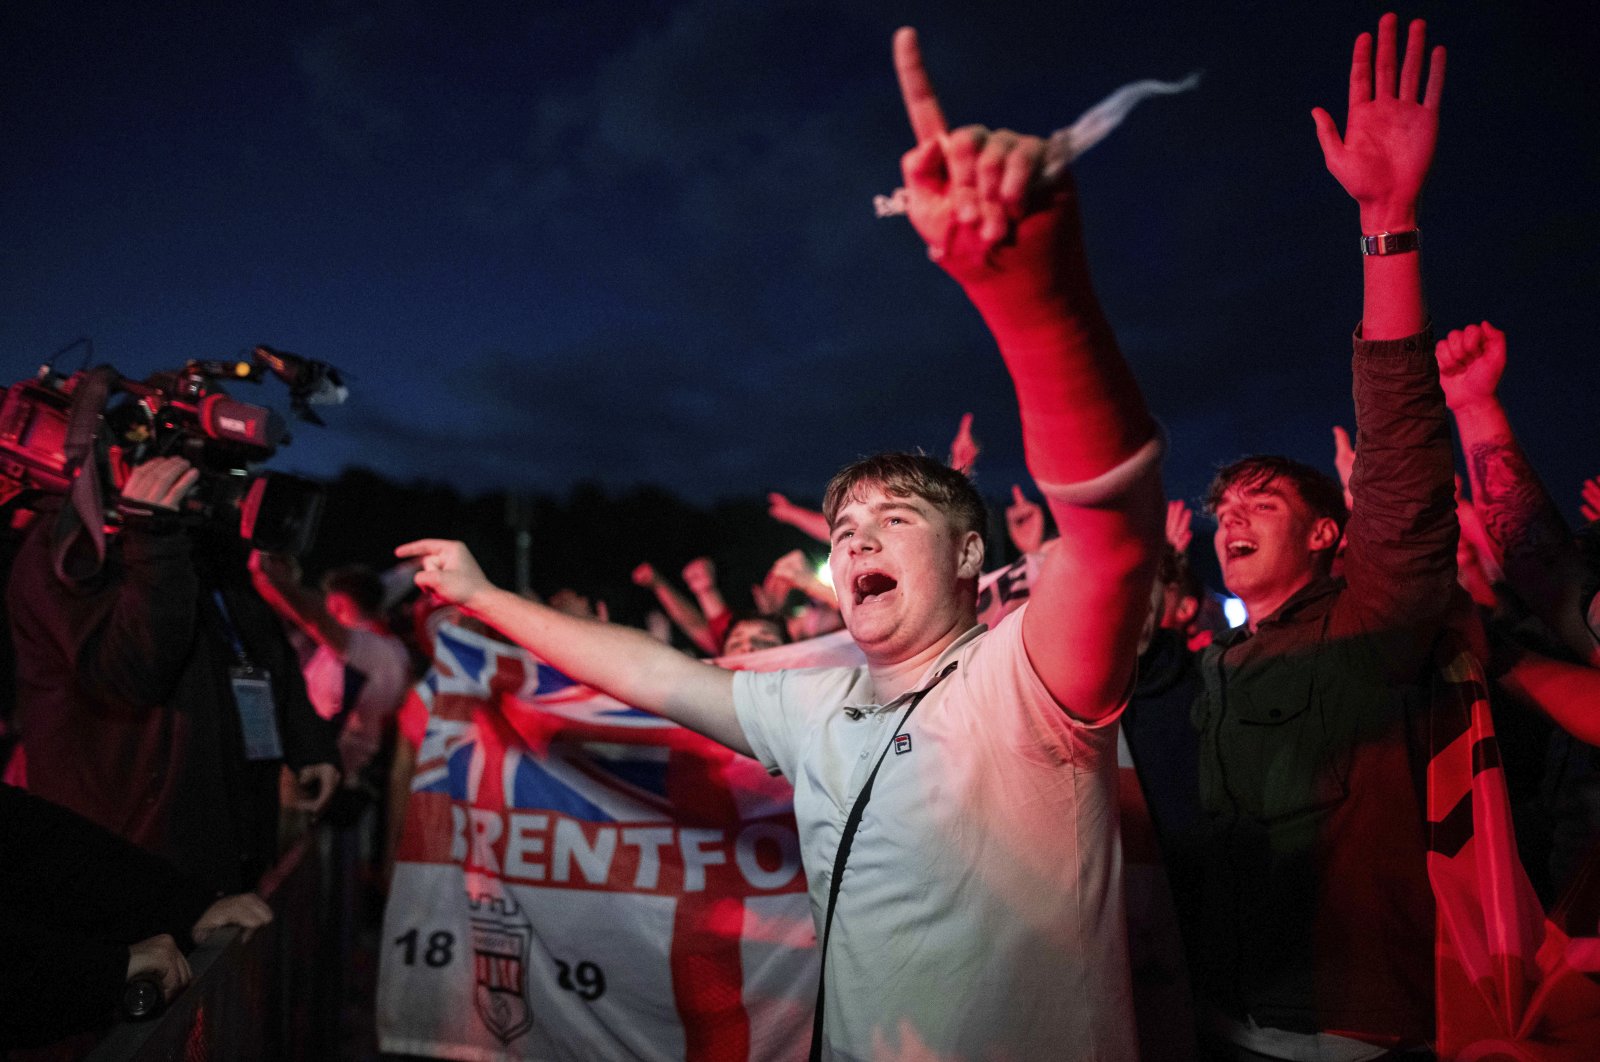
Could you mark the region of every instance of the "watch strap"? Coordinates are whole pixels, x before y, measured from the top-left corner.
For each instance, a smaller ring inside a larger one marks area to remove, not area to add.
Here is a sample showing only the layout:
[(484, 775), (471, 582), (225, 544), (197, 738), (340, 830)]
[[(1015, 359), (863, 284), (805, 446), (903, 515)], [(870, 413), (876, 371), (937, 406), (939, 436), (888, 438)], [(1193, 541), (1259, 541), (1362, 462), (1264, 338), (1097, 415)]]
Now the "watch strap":
[(1414, 229), (1396, 232), (1385, 231), (1372, 235), (1364, 235), (1359, 239), (1362, 256), (1381, 256), (1405, 253), (1416, 251), (1420, 248), (1420, 230)]

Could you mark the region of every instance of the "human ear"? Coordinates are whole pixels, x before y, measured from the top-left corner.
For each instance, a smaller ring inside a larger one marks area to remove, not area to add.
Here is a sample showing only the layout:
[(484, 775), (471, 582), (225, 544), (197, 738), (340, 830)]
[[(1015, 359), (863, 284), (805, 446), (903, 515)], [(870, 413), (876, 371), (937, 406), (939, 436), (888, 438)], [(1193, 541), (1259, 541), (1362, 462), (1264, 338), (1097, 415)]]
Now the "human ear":
[(962, 535), (958, 547), (958, 578), (977, 578), (982, 572), (985, 550), (983, 539), (976, 531), (968, 531)]
[(1313, 523), (1308, 536), (1308, 545), (1313, 552), (1319, 552), (1323, 550), (1330, 549), (1337, 545), (1340, 535), (1340, 530), (1336, 521), (1330, 517), (1320, 517)]

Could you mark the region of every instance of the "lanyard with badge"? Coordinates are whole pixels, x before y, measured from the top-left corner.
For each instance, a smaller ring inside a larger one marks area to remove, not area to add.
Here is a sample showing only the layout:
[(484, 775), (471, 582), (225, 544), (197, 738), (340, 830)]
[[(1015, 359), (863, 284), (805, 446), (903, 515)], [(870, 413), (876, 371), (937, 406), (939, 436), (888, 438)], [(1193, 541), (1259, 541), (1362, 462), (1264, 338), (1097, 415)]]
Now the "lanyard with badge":
[(233, 622), (220, 589), (213, 589), (213, 596), (234, 656), (234, 662), (229, 671), (234, 701), (239, 715), (246, 759), (253, 761), (279, 760), (283, 756), (269, 671), (254, 665)]

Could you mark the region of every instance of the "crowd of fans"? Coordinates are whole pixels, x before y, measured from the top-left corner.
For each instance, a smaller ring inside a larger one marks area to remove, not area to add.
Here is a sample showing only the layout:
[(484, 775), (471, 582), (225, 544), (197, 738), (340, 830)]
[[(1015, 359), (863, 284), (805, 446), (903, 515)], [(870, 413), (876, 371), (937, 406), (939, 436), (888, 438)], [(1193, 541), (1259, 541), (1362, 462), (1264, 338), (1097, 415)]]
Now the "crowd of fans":
[[(1334, 427), (1333, 477), (1289, 456), (1253, 455), (1222, 467), (1202, 502), (1225, 587), (1204, 587), (1195, 571), (1191, 504), (1169, 500), (1155, 578), (1137, 610), (1146, 616), (1136, 678), (1120, 717), (1159, 836), (1193, 973), (1203, 1050), (1218, 1057), (1359, 1059), (1426, 1050), (1434, 1037), (1434, 905), (1425, 868), (1427, 814), (1420, 801), (1427, 711), (1445, 646), (1463, 645), (1486, 682), (1526, 871), (1551, 907), (1600, 849), (1600, 477), (1580, 485), (1585, 526), (1575, 533), (1519, 445), (1498, 396), (1508, 357), (1507, 335), (1485, 320), (1435, 336), (1422, 299), (1415, 201), (1431, 161), (1443, 73), (1442, 51), (1425, 61), (1420, 23), (1398, 47), (1392, 16), (1357, 48), (1345, 133), (1321, 110), (1316, 125), (1330, 170), (1361, 207), (1366, 312), (1355, 342), (1356, 437)], [(280, 812), (333, 817), (349, 854), (340, 871), (383, 882), (417, 749), (395, 726), (408, 690), (426, 668), (437, 602), (413, 587), (414, 560), (392, 577), (355, 564), (334, 569), (311, 589), (294, 561), (181, 527), (172, 512), (195, 476), (179, 458), (142, 463), (120, 487), (121, 530), (91, 564), (81, 536), (62, 547), (60, 506), (42, 506), (17, 555), (8, 597), (18, 676), (15, 752), (3, 797), (3, 1039), (34, 1043), (103, 1021), (125, 980), (154, 971), (169, 997), (187, 980), (181, 950), (221, 924), (262, 925), (271, 915), (250, 892), (278, 850)], [(798, 549), (775, 558), (764, 580), (745, 589), (718, 586), (715, 559), (699, 556), (681, 569), (681, 589), (648, 558), (617, 558), (656, 606), (648, 632), (687, 654), (718, 661), (843, 629), (842, 591)], [(1046, 557), (1059, 548), (1046, 509), (1019, 483), (1001, 515), (1017, 554)], [(834, 518), (773, 492), (769, 516), (837, 549)], [(548, 595), (550, 609), (604, 623), (609, 610), (579, 585)], [(18, 955), (64, 954), (69, 937), (80, 965), (32, 979), (16, 976)], [(946, 464), (969, 474), (979, 458), (970, 415), (962, 419)], [(74, 870), (29, 838), (47, 836), (85, 856)], [(123, 884), (114, 904), (87, 879), (100, 868)], [(1228, 625), (1221, 590), (1243, 602), (1244, 622)], [(1452, 420), (1468, 476), (1453, 477)]]

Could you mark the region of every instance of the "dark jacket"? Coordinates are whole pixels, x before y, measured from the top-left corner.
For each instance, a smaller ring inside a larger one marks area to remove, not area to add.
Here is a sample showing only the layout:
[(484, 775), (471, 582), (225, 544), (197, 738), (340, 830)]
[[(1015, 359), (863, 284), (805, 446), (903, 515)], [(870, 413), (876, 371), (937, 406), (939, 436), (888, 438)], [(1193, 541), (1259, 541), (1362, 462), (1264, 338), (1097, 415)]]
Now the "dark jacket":
[(310, 706), (296, 660), (273, 614), (250, 588), (239, 543), (161, 525), (129, 528), (112, 538), (101, 574), (82, 583), (62, 583), (53, 570), (48, 549), (54, 512), (42, 511), (18, 552), (7, 594), (16, 655), (18, 714), (29, 789), (174, 862), (221, 892), (245, 891), (275, 858), (279, 760), (248, 761), (230, 675), (236, 656), (222, 606), (254, 664), (270, 673), (285, 761), (293, 768), (337, 760), (331, 732)]
[(1201, 735), (1201, 798), (1208, 815), (1205, 889), (1196, 984), (1231, 1015), (1294, 1031), (1355, 1031), (1420, 1042), (1433, 1034), (1434, 905), (1426, 870), (1425, 768), (1431, 655), (1454, 596), (1456, 525), (1449, 428), (1429, 334), (1388, 342), (1356, 341), (1353, 376), (1359, 438), (1343, 578), (1315, 580), (1250, 632), (1242, 627), (1220, 637), (1202, 658), (1203, 690), (1193, 716)]

